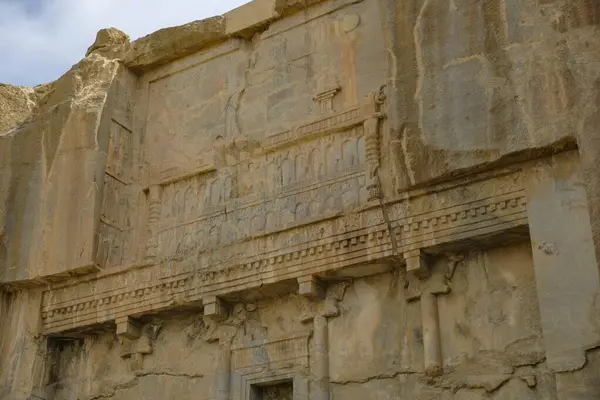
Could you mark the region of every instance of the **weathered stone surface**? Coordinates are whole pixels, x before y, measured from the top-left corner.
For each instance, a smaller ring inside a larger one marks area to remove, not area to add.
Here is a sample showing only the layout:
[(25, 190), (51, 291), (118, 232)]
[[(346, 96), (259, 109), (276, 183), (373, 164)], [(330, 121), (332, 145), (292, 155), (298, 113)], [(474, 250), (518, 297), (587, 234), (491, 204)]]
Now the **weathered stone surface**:
[(21, 124), (29, 115), (31, 111), (33, 103), (30, 97), (33, 90), (29, 88), (13, 86), (4, 84), (0, 84), (0, 133), (4, 133), (9, 131)]
[(225, 39), (225, 19), (221, 17), (215, 17), (206, 20), (196, 21), (175, 28), (165, 28), (133, 42), (131, 48), (124, 56), (125, 65), (136, 71), (144, 71), (170, 62), (198, 51), (210, 43)]
[(129, 36), (115, 28), (101, 29), (97, 34), (95, 42), (89, 47), (86, 53), (86, 57), (95, 51), (99, 50), (104, 52), (110, 48), (116, 46), (127, 44), (129, 41)]
[(599, 295), (599, 205), (598, 84), (600, 77), (599, 9), (594, 2), (565, 0), (518, 1), (255, 0), (224, 15), (156, 32), (131, 43), (125, 34), (113, 28), (100, 31), (86, 58), (55, 82), (34, 89), (0, 87), (1, 123), (6, 133), (0, 137), (0, 399), (216, 399), (220, 400), (443, 399), (590, 399), (598, 397)]
[(48, 88), (36, 106), (34, 119), (2, 139), (2, 152), (10, 156), (3, 158), (2, 179), (5, 186), (1, 216), (3, 229), (0, 280), (4, 283), (33, 280), (49, 276), (90, 271), (97, 267), (96, 257), (98, 221), (101, 193), (98, 183), (103, 181), (101, 156), (106, 153), (107, 140), (102, 138), (101, 130), (108, 122), (108, 116), (103, 116), (110, 86), (117, 71), (118, 63), (92, 54)]

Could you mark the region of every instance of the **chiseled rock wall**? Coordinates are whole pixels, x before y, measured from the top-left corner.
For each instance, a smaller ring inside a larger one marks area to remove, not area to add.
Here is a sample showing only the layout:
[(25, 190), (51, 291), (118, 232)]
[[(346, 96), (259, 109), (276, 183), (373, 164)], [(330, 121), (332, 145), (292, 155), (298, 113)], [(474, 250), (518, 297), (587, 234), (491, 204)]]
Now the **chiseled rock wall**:
[(33, 280), (46, 276), (88, 271), (95, 268), (96, 235), (100, 193), (97, 183), (103, 171), (101, 133), (106, 122), (102, 118), (109, 89), (118, 68), (118, 63), (93, 54), (83, 60), (57, 81), (40, 88), (41, 94), (27, 121), (1, 137), (2, 153), (10, 156), (3, 158), (2, 178), (3, 186), (2, 226), (1, 265), (0, 280), (4, 283)]
[(579, 146), (591, 210), (596, 248), (600, 244), (599, 211), (600, 190), (595, 172), (598, 166), (597, 135), (599, 120), (597, 106), (600, 93), (600, 60), (599, 47), (600, 5), (597, 1), (579, 0), (543, 0), (527, 2), (507, 0), (497, 0), (480, 3), (467, 1), (413, 0), (400, 2), (383, 0), (388, 26), (395, 33), (388, 38), (388, 48), (393, 49), (395, 57), (389, 61), (396, 112), (389, 114), (393, 141), (389, 151), (396, 164), (395, 175), (400, 187), (421, 183), (454, 171), (500, 160), (523, 153), (530, 157), (539, 149), (568, 147), (573, 142)]
[[(340, 316), (330, 321), (329, 348), (332, 399), (369, 399), (557, 399), (557, 379), (546, 364), (531, 252), (528, 244), (514, 244), (487, 251), (474, 251), (456, 271), (452, 295), (440, 298), (439, 303), (446, 374), (432, 379), (422, 374), (423, 350), (419, 303), (405, 302), (405, 291), (395, 273), (357, 279), (341, 290), (343, 300), (339, 302)], [(158, 332), (151, 342), (152, 352), (143, 356), (143, 370), (132, 371), (132, 358), (122, 358), (122, 350), (114, 333), (104, 333), (79, 342), (65, 343), (53, 361), (51, 374), (56, 380), (44, 390), (42, 397), (59, 399), (86, 398), (136, 399), (185, 398), (216, 399), (215, 386), (219, 346), (206, 341), (208, 328), (200, 316), (191, 314), (149, 320), (147, 325)], [(290, 295), (277, 298), (235, 304), (229, 324), (235, 327), (234, 347), (263, 340), (271, 340), (307, 329), (297, 318), (306, 310), (307, 301), (299, 296)], [(594, 375), (590, 373), (589, 382), (572, 384), (571, 388), (583, 390), (588, 395), (563, 398), (594, 398), (597, 394)], [(590, 354), (590, 369), (597, 368), (595, 352)], [(309, 352), (316, 346), (312, 336), (308, 341)]]
[(529, 399), (584, 400), (600, 398), (600, 282), (597, 255), (600, 248), (599, 121), (600, 77), (600, 4), (589, 0), (486, 1), (402, 0), (256, 0), (224, 15), (161, 30), (133, 42), (115, 27), (100, 31), (85, 58), (55, 82), (34, 88), (0, 87), (0, 400), (147, 399), (265, 400), (270, 399)]

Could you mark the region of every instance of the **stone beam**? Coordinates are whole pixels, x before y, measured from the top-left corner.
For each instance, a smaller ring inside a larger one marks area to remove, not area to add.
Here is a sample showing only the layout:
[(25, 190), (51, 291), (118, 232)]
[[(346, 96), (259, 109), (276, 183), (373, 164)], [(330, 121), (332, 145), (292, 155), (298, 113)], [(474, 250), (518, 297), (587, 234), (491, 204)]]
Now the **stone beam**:
[(420, 248), (416, 250), (412, 250), (404, 253), (404, 257), (406, 262), (406, 268), (408, 273), (416, 275), (420, 277), (426, 277), (430, 275), (430, 272), (425, 255)]
[(218, 320), (223, 320), (227, 318), (229, 310), (229, 308), (227, 304), (219, 298), (215, 296), (208, 296), (203, 299), (204, 311), (204, 316)]
[(133, 340), (140, 338), (142, 332), (140, 323), (132, 318), (127, 316), (116, 319), (116, 324), (117, 328), (116, 331), (117, 335), (124, 337), (128, 339)]
[(299, 294), (306, 297), (314, 299), (323, 299), (325, 296), (324, 284), (316, 277), (311, 275), (312, 276), (302, 277), (298, 278), (299, 290)]

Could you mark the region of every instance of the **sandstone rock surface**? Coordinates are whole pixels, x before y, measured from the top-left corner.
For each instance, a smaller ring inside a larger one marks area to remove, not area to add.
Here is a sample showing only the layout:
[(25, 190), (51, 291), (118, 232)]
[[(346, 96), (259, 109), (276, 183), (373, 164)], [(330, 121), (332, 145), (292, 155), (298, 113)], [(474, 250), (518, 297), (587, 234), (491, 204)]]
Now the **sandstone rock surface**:
[(0, 132), (5, 133), (16, 127), (23, 122), (27, 118), (31, 111), (32, 103), (30, 96), (32, 90), (28, 88), (8, 85), (4, 84), (0, 84)]
[(143, 399), (292, 400), (379, 399), (512, 399), (589, 400), (600, 398), (600, 281), (598, 259), (600, 252), (600, 7), (587, 0), (502, 1), (382, 0), (255, 0), (224, 15), (161, 30), (134, 41), (116, 28), (102, 29), (82, 60), (57, 81), (31, 89), (0, 85), (0, 400)]

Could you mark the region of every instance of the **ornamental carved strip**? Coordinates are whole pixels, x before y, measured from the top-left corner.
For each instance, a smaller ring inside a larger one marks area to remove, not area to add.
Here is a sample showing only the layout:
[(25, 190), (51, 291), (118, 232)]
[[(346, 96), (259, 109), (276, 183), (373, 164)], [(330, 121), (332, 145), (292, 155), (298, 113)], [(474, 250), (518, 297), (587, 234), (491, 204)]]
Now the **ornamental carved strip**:
[[(227, 293), (257, 288), (265, 284), (317, 274), (322, 274), (354, 265), (383, 259), (409, 251), (445, 244), (504, 231), (514, 228), (527, 225), (527, 201), (523, 188), (514, 188), (507, 192), (483, 197), (476, 187), (472, 189), (479, 199), (451, 204), (438, 208), (432, 203), (439, 194), (416, 199), (415, 213), (409, 213), (406, 202), (399, 202), (390, 206), (390, 214), (396, 217), (391, 222), (392, 230), (384, 221), (380, 209), (375, 208), (364, 212), (356, 219), (349, 216), (339, 217), (346, 227), (344, 232), (289, 248), (277, 250), (267, 254), (247, 257), (243, 263), (223, 265), (212, 268), (202, 268), (198, 270), (198, 277), (202, 283), (190, 292), (190, 299), (201, 298), (208, 295), (223, 295)], [(392, 233), (396, 236), (399, 254), (394, 254), (391, 237)], [(424, 208), (430, 210), (421, 213)]]
[[(137, 316), (200, 301), (206, 296), (222, 296), (230, 293), (258, 288), (266, 284), (318, 274), (325, 274), (350, 266), (401, 256), (404, 252), (432, 247), (508, 231), (514, 228), (527, 226), (527, 201), (520, 170), (506, 170), (411, 191), (386, 204), (390, 220), (389, 226), (385, 221), (379, 202), (375, 201), (352, 211), (329, 216), (329, 219), (272, 232), (264, 236), (201, 253), (196, 257), (178, 261), (172, 261), (101, 275), (75, 285), (52, 288), (44, 293), (42, 304), (42, 326), (45, 333), (63, 332), (109, 322), (124, 316)], [(398, 247), (394, 249), (392, 237)]]

